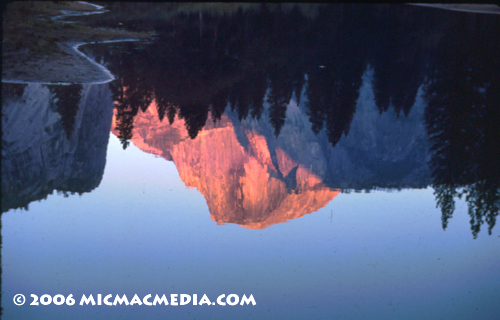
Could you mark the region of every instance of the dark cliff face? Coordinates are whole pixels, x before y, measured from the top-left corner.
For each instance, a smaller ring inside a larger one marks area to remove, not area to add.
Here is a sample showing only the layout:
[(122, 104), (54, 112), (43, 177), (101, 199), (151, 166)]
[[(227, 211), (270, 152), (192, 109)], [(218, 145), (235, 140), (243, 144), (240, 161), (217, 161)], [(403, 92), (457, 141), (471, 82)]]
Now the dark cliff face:
[[(112, 118), (112, 98), (107, 84), (95, 85), (48, 86), (36, 84), (28, 84), (16, 94), (7, 94), (2, 101), (2, 213), (13, 208), (26, 207), (32, 201), (43, 199), (54, 191), (77, 193), (89, 192), (97, 187), (101, 181), (106, 160), (106, 153)], [(4, 91), (17, 91), (8, 88), (9, 84), (3, 84)]]
[(363, 82), (349, 134), (343, 137), (334, 148), (330, 148), (327, 142), (323, 138), (323, 144), (327, 150), (328, 166), (329, 170), (328, 181), (336, 187), (344, 189), (383, 189), (424, 188), (432, 184), (431, 173), (427, 165), (430, 157), (424, 120), (425, 103), (421, 96), (422, 88), (418, 92), (416, 100), (407, 116), (402, 114), (398, 115), (393, 108), (380, 114), (375, 104), (373, 88), (373, 71), (369, 69), (363, 76)]
[[(268, 112), (264, 112), (260, 121), (248, 118), (241, 123), (244, 128), (251, 128), (265, 136), (269, 144), (280, 151), (276, 153), (271, 152), (279, 163), (279, 153), (284, 153), (295, 162), (307, 167), (327, 185), (333, 188), (362, 190), (381, 189), (425, 188), (432, 183), (431, 175), (428, 165), (430, 157), (424, 120), (425, 103), (421, 97), (421, 89), (409, 115), (398, 115), (392, 109), (380, 114), (374, 100), (373, 85), (373, 72), (369, 67), (363, 76), (363, 80), (356, 103), (356, 110), (348, 133), (342, 135), (338, 143), (333, 147), (327, 137), (326, 129), (321, 130), (317, 135), (313, 133), (307, 114), (308, 97), (303, 94), (298, 107), (294, 98), (287, 107), (285, 122), (278, 137), (274, 137), (268, 117)], [(283, 174), (287, 175), (291, 168), (285, 168)]]

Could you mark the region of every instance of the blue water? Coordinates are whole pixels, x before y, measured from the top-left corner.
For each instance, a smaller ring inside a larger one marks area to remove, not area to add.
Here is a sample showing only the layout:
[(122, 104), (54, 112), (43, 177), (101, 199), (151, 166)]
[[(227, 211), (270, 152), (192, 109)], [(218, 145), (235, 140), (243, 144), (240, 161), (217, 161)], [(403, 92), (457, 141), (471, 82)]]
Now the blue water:
[[(112, 135), (108, 146), (106, 170), (100, 187), (91, 193), (78, 196), (51, 195), (44, 201), (30, 203), (29, 211), (11, 210), (2, 216), (3, 242), (2, 301), (3, 319), (79, 319), (196, 318), (232, 319), (236, 318), (275, 319), (293, 318), (368, 319), (447, 319), (496, 318), (500, 284), (499, 234), (496, 229), (490, 237), (485, 233), (472, 241), (464, 202), (457, 205), (457, 213), (446, 232), (440, 227), (440, 211), (436, 209), (432, 189), (340, 194), (318, 212), (261, 230), (250, 230), (234, 224), (219, 225), (211, 220), (204, 198), (197, 190), (185, 188), (173, 163), (143, 152), (134, 146), (123, 151), (117, 138)], [(130, 300), (133, 295), (184, 293), (216, 297), (221, 294), (252, 294), (258, 304), (246, 306), (78, 306), (81, 294), (127, 294)], [(18, 293), (29, 294), (73, 294), (77, 301), (75, 306), (15, 306), (11, 299)]]
[[(117, 80), (99, 84), (44, 85), (40, 83), (2, 84), (2, 204), (1, 294), (2, 319), (397, 319), (499, 319), (500, 310), (500, 232), (495, 223), (500, 207), (499, 132), (499, 64), (500, 22), (497, 15), (484, 15), (400, 5), (220, 5), (112, 3), (107, 14), (88, 16), (86, 22), (98, 27), (120, 27), (155, 33), (153, 41), (80, 46), (83, 52), (109, 69)], [(196, 294), (199, 302), (205, 294), (212, 303), (221, 295), (253, 296), (257, 305), (202, 305), (134, 306), (79, 305), (83, 295), (100, 295), (143, 297), (150, 295)], [(75, 305), (32, 305), (32, 296), (59, 295), (75, 298)], [(17, 306), (13, 298), (20, 293), (26, 297), (26, 304)]]

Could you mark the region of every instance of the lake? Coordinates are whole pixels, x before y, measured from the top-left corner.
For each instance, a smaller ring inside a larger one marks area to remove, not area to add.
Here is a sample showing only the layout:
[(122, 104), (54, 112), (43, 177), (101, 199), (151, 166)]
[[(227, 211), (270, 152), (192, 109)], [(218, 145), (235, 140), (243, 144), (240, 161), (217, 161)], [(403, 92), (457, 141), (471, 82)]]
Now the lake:
[[(500, 206), (500, 35), (500, 16), (403, 5), (192, 4), (175, 7), (167, 4), (113, 3), (106, 14), (73, 18), (99, 28), (118, 27), (155, 33), (154, 40), (92, 44), (79, 47), (82, 52), (111, 71), (116, 79), (108, 83), (94, 84), (2, 83), (2, 319), (306, 319), (497, 319), (500, 308), (500, 232), (495, 224)], [(138, 304), (109, 306), (100, 300), (109, 295), (140, 299)], [(170, 294), (189, 294), (190, 303), (176, 305)], [(170, 305), (147, 306), (150, 301), (165, 294)], [(80, 305), (82, 296), (93, 295), (96, 305)], [(22, 307), (12, 302), (17, 293), (27, 297)], [(256, 305), (235, 303), (251, 295)], [(56, 306), (58, 294), (67, 302)], [(33, 307), (33, 294), (41, 303)], [(68, 306), (70, 294), (77, 303)], [(211, 303), (201, 303), (205, 294)]]

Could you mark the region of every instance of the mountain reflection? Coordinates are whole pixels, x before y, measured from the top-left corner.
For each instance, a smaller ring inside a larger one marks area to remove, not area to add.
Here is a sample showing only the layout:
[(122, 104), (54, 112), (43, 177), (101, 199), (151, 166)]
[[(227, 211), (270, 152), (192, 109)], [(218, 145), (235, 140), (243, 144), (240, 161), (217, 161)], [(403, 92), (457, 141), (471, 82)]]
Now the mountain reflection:
[[(213, 221), (237, 223), (250, 228), (262, 228), (316, 211), (333, 199), (339, 191), (433, 187), (445, 229), (455, 209), (455, 199), (464, 195), (469, 207), (472, 233), (475, 238), (485, 221), (491, 234), (499, 208), (500, 169), (497, 152), (499, 145), (500, 61), (500, 20), (495, 16), (462, 13), (401, 5), (249, 5), (222, 12), (196, 9), (176, 12), (166, 18), (137, 17), (133, 8), (139, 4), (116, 3), (114, 12), (129, 12), (130, 18), (111, 15), (105, 20), (95, 17), (85, 17), (102, 28), (122, 21), (130, 29), (155, 31), (158, 36), (152, 43), (126, 43), (88, 46), (84, 49), (98, 61), (102, 61), (118, 79), (109, 85), (114, 103), (113, 131), (126, 149), (131, 141), (143, 150), (174, 161), (185, 184), (197, 188), (205, 196)], [(62, 90), (51, 88), (66, 136), (71, 137), (80, 111), (75, 107), (63, 108), (59, 105), (75, 106), (85, 90), (76, 86)], [(23, 95), (22, 89), (13, 88), (8, 92), (13, 97)], [(141, 4), (141, 14), (151, 9), (148, 4)]]
[[(227, 14), (214, 14), (207, 11), (180, 14), (163, 23), (149, 21), (138, 28), (156, 29), (160, 37), (155, 43), (137, 48), (129, 43), (111, 54), (106, 47), (96, 47), (92, 52), (109, 63), (122, 81), (113, 92), (119, 92), (124, 87), (134, 87), (129, 96), (138, 91), (156, 99), (156, 111), (160, 122), (166, 114), (170, 124), (175, 125), (174, 118), (182, 119), (189, 136), (195, 139), (211, 121), (220, 121), (227, 111), (237, 132), (237, 118), (245, 129), (238, 135), (241, 146), (246, 147), (249, 123), (259, 123), (257, 132), (265, 137), (273, 160), (277, 141), (289, 139), (283, 133), (284, 126), (290, 121), (288, 106), (293, 100), (308, 119), (293, 135), (304, 135), (308, 126), (316, 136), (306, 141), (317, 145), (323, 165), (315, 165), (313, 171), (326, 186), (334, 189), (419, 188), (434, 185), (437, 204), (442, 208), (444, 229), (454, 210), (454, 198), (466, 192), (473, 235), (477, 236), (484, 219), (492, 230), (498, 211), (498, 158), (494, 153), (498, 148), (499, 132), (494, 126), (498, 118), (499, 86), (498, 79), (499, 33), (491, 31), (500, 29), (497, 17), (443, 11), (407, 6), (381, 5), (325, 5), (311, 15), (301, 6), (260, 6)], [(118, 101), (116, 131), (125, 146), (135, 133), (130, 130), (135, 120), (127, 112), (135, 114), (149, 102), (146, 98), (136, 105)], [(271, 129), (261, 129), (267, 125), (258, 121), (264, 112)], [(425, 99), (418, 102), (418, 91)], [(275, 169), (282, 170), (274, 160)]]
[(16, 84), (2, 84), (2, 212), (15, 208), (28, 208), (28, 204), (36, 200), (44, 199), (55, 190), (66, 195), (76, 193), (82, 194), (98, 187), (103, 175), (112, 114), (111, 96), (107, 85), (88, 85), (48, 86), (37, 84), (22, 85)]
[[(310, 169), (293, 160), (285, 151), (278, 146), (270, 147), (267, 137), (247, 127), (241, 127), (236, 114), (222, 115), (220, 120), (215, 124), (210, 121), (194, 140), (190, 138), (183, 119), (176, 117), (171, 125), (160, 121), (156, 101), (153, 101), (147, 110), (138, 114), (134, 119), (134, 125), (132, 142), (144, 151), (158, 155), (174, 162), (184, 183), (189, 187), (195, 187), (204, 195), (213, 220), (220, 223), (236, 223), (249, 228), (264, 228), (272, 224), (284, 222), (318, 210), (323, 207), (335, 197), (339, 191), (329, 187)], [(113, 132), (119, 136), (119, 129), (115, 121)]]

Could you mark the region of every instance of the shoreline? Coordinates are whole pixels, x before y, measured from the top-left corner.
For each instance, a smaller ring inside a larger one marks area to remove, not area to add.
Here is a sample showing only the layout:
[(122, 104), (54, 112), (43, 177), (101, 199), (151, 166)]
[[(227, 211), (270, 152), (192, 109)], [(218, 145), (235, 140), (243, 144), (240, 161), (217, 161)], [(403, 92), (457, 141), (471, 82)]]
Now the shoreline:
[[(58, 40), (54, 44), (60, 52), (54, 52), (44, 55), (30, 53), (23, 55), (22, 49), (9, 53), (17, 58), (7, 62), (2, 58), (2, 83), (21, 84), (43, 84), (52, 85), (87, 84), (103, 84), (114, 80), (115, 76), (106, 68), (81, 52), (78, 48), (87, 44), (136, 41), (147, 41), (151, 39), (150, 35), (111, 29), (107, 30), (89, 29), (97, 31), (92, 35), (75, 32), (70, 39), (64, 41)], [(81, 1), (78, 3), (91, 6), (91, 10), (59, 10), (60, 14), (48, 18), (57, 23), (64, 24), (63, 18), (71, 16), (79, 16), (109, 12), (104, 7)], [(91, 37), (100, 38), (97, 40), (82, 40)]]
[[(10, 79), (2, 79), (2, 83), (19, 84), (34, 84), (57, 85), (86, 84), (102, 84), (110, 82), (117, 78), (106, 68), (102, 65), (96, 62), (77, 49), (81, 46), (91, 44), (113, 43), (116, 42), (130, 42), (147, 41), (150, 39), (139, 39), (132, 38), (128, 39), (106, 40), (94, 42), (79, 42), (75, 43), (69, 42), (63, 43), (71, 48), (75, 54), (82, 58), (86, 59), (94, 67), (101, 71), (102, 75), (106, 77), (106, 79), (100, 80), (94, 79), (95, 75), (91, 76), (87, 76), (88, 78), (93, 77), (93, 79), (89, 81), (83, 81), (79, 82), (64, 80), (66, 81), (57, 81), (43, 80), (37, 81)], [(88, 69), (86, 73), (95, 73), (95, 70)]]
[(431, 8), (447, 10), (461, 12), (475, 13), (490, 14), (500, 14), (500, 6), (492, 4), (458, 4), (436, 3), (408, 3), (408, 5), (412, 5), (417, 6)]
[[(81, 26), (66, 34), (64, 30), (57, 31), (58, 39), (53, 42), (54, 52), (40, 54), (30, 51), (27, 47), (22, 47), (6, 52), (2, 51), (2, 83), (25, 84), (33, 83), (62, 85), (75, 84), (100, 84), (109, 82), (115, 79), (114, 75), (107, 69), (81, 52), (78, 48), (87, 44), (136, 41), (146, 41), (151, 40), (151, 35), (144, 33), (138, 33), (115, 29), (100, 29)], [(80, 16), (110, 12), (102, 6), (82, 1), (74, 2), (78, 7), (68, 6), (64, 8), (59, 7), (56, 14), (55, 8), (44, 17), (59, 25), (72, 25), (73, 21), (64, 21), (65, 17)], [(441, 4), (409, 3), (408, 5), (453, 11), (488, 14), (500, 14), (500, 6), (488, 4)]]
[(110, 11), (105, 9), (105, 7), (83, 1), (76, 1), (79, 3), (87, 5), (94, 7), (96, 11), (86, 11), (80, 12), (68, 10), (61, 10), (62, 15), (59, 15), (51, 17), (52, 20), (62, 19), (66, 17), (75, 16), (79, 16), (95, 14), (100, 14)]

